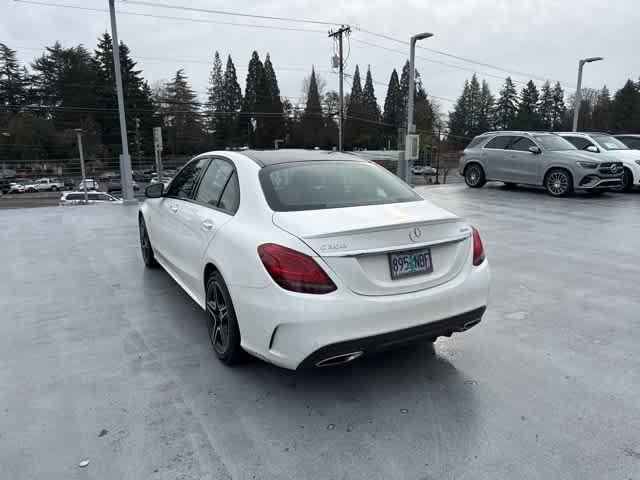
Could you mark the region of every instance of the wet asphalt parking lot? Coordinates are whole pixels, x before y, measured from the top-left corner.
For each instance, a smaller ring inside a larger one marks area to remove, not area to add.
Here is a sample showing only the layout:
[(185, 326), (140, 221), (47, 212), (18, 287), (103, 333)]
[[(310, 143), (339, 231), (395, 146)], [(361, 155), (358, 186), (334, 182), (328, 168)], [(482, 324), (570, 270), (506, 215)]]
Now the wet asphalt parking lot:
[[(0, 213), (0, 478), (5, 479), (412, 479), (640, 479), (640, 193), (550, 199), (541, 191), (521, 188), (510, 190), (496, 184), (475, 191), (460, 185), (418, 189), (433, 201), (470, 220), (482, 233), (493, 276), (490, 304), (482, 324), (465, 333), (356, 362), (346, 367), (298, 372), (286, 371), (255, 360), (231, 369), (220, 364), (209, 346), (204, 314), (163, 270), (145, 271), (139, 254), (135, 207), (107, 205), (6, 210)], [(77, 467), (86, 458), (89, 466)]]

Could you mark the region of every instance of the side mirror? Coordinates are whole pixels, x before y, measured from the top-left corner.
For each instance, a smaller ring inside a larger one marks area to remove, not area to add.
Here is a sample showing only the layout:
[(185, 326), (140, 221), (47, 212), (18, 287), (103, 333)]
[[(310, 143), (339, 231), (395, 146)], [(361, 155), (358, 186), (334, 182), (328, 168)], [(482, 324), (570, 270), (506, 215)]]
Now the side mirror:
[(586, 152), (587, 151), (594, 153), (599, 153), (599, 149), (595, 146), (594, 145), (590, 145), (586, 148)]
[(156, 183), (150, 185), (146, 187), (145, 192), (145, 197), (150, 198), (161, 198), (164, 192), (164, 184), (162, 183)]
[(534, 154), (540, 154), (541, 152), (540, 148), (537, 146), (531, 146), (530, 148), (529, 146), (529, 151)]

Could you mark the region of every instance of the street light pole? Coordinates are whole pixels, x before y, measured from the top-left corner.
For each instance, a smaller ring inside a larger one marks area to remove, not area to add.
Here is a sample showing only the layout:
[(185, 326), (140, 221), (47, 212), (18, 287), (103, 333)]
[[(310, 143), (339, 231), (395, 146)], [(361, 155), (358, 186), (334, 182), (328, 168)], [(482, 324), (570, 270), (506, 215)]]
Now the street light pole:
[(591, 57), (579, 60), (578, 76), (577, 83), (575, 98), (574, 103), (574, 113), (573, 120), (572, 131), (576, 132), (578, 128), (578, 122), (581, 103), (581, 89), (583, 68), (585, 63), (589, 63), (597, 61), (603, 60), (603, 57)]
[[(410, 40), (409, 78), (408, 106), (407, 129), (410, 134), (415, 133), (414, 116), (414, 103), (415, 81), (415, 47), (417, 41), (429, 38), (434, 34), (425, 32), (412, 36)], [(411, 172), (408, 160), (403, 166), (403, 172), (405, 182), (409, 183)], [(406, 144), (404, 148), (408, 148)]]
[(128, 145), (126, 121), (124, 105), (124, 98), (120, 65), (119, 45), (116, 21), (114, 0), (109, 0), (110, 17), (112, 34), (112, 40), (114, 63), (114, 68), (118, 103), (120, 127), (122, 147), (122, 153), (120, 157), (121, 187), (124, 204), (131, 204), (136, 203), (133, 193), (132, 176), (131, 159), (129, 153)]
[(88, 204), (88, 198), (86, 177), (85, 170), (84, 155), (83, 151), (82, 138), (82, 128), (77, 128), (79, 129), (75, 129), (77, 136), (77, 140), (80, 158), (81, 173), (85, 204)]

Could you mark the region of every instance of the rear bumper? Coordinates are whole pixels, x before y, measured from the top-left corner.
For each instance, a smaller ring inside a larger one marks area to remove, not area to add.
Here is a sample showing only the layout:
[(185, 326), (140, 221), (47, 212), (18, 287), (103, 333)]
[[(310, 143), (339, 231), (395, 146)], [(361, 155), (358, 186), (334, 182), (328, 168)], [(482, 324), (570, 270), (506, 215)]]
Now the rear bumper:
[(328, 345), (315, 351), (300, 363), (298, 369), (317, 367), (319, 362), (329, 358), (336, 357), (352, 353), (358, 353), (358, 356), (367, 355), (394, 348), (403, 345), (423, 340), (431, 340), (444, 335), (449, 336), (453, 333), (466, 331), (479, 323), (487, 307), (483, 307), (451, 317), (426, 324), (386, 333)]
[(314, 363), (315, 359), (328, 352), (339, 351), (353, 343), (365, 348), (367, 353), (418, 338), (428, 338), (464, 330), (465, 325), (480, 319), (488, 302), (490, 270), (487, 260), (479, 266), (473, 266), (470, 259), (461, 272), (451, 280), (441, 285), (417, 292), (382, 296), (366, 296), (356, 294), (340, 283), (337, 291), (324, 295), (309, 295), (286, 291), (274, 284), (264, 288), (250, 288), (233, 285), (229, 286), (241, 333), (242, 345), (249, 352), (274, 364), (293, 370)]

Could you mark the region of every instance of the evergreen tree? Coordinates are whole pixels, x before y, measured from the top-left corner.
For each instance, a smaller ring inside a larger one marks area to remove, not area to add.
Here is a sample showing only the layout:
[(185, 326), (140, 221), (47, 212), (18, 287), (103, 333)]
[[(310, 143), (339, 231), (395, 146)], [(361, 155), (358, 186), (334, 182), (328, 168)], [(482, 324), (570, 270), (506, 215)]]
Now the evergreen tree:
[(598, 94), (594, 107), (592, 117), (592, 128), (596, 131), (608, 131), (612, 130), (612, 103), (610, 93), (605, 84)]
[(449, 113), (449, 126), (448, 143), (455, 147), (462, 147), (466, 145), (472, 137), (471, 114), (469, 109), (471, 93), (469, 81), (465, 80), (462, 93), (457, 100), (453, 111)]
[(302, 140), (303, 145), (308, 148), (321, 147), (323, 144), (325, 135), (324, 128), (324, 122), (322, 108), (316, 80), (315, 71), (313, 67), (308, 85), (308, 89), (306, 104), (301, 120)]
[(565, 117), (566, 111), (566, 107), (564, 101), (564, 92), (559, 82), (556, 82), (552, 94), (553, 103), (552, 112), (552, 130), (561, 130), (563, 125), (563, 121)]
[(196, 153), (202, 146), (204, 137), (203, 126), (201, 120), (201, 113), (199, 109), (196, 95), (189, 85), (184, 71), (180, 69), (176, 73), (172, 81), (166, 84), (166, 97), (163, 101), (166, 105), (163, 112), (165, 126), (167, 131), (168, 149), (172, 154), (189, 154)]
[(364, 116), (363, 99), (363, 94), (358, 65), (356, 65), (352, 83), (352, 88), (346, 108), (346, 116), (344, 136), (344, 143), (352, 148), (362, 147), (362, 142), (363, 126), (367, 126), (363, 120)]
[(554, 126), (554, 93), (549, 82), (547, 81), (542, 85), (539, 106), (539, 111), (540, 127), (544, 130), (553, 130)]
[(387, 138), (392, 140), (394, 144), (396, 143), (398, 128), (400, 128), (402, 124), (401, 116), (402, 106), (402, 101), (397, 71), (393, 68), (390, 78), (387, 90), (382, 118), (382, 122), (386, 124), (384, 127), (385, 133)]
[(409, 76), (410, 66), (409, 61), (406, 61), (404, 65), (401, 73), (400, 82), (400, 116), (402, 123), (407, 119), (406, 111), (408, 99), (409, 83)]
[(39, 112), (43, 116), (51, 119), (56, 127), (61, 130), (72, 129), (80, 127), (86, 128), (94, 124), (96, 116), (95, 110), (88, 110), (87, 107), (94, 107), (99, 105), (101, 97), (99, 90), (99, 73), (96, 63), (87, 50), (82, 46), (64, 48), (57, 42), (53, 47), (47, 47), (45, 53), (31, 64), (34, 74), (32, 78), (34, 102), (43, 107)]
[(363, 146), (369, 149), (377, 148), (381, 146), (380, 129), (381, 112), (376, 99), (370, 67), (368, 67), (365, 82), (364, 88), (362, 92), (362, 113), (363, 117), (367, 122), (362, 126), (365, 132)]
[(27, 87), (28, 75), (25, 70), (21, 69), (16, 57), (16, 52), (8, 47), (4, 44), (0, 42), (0, 106), (9, 111), (17, 113), (26, 102), (27, 98)]
[(537, 130), (540, 126), (540, 122), (538, 110), (539, 94), (538, 90), (534, 83), (530, 80), (521, 91), (520, 102), (516, 119), (516, 127), (521, 130)]
[(211, 71), (209, 76), (208, 97), (207, 105), (205, 110), (208, 118), (208, 130), (212, 134), (215, 147), (224, 145), (224, 133), (221, 127), (224, 122), (222, 116), (224, 109), (224, 79), (221, 60), (218, 50), (214, 54), (214, 58)]
[(613, 105), (614, 109), (613, 122), (613, 126), (617, 132), (627, 133), (632, 132), (634, 133), (640, 131), (640, 87), (629, 78), (622, 88), (618, 90), (614, 96)]
[(497, 102), (495, 112), (495, 127), (502, 130), (508, 130), (514, 128), (515, 121), (518, 110), (518, 98), (517, 91), (510, 77), (507, 77)]
[(477, 126), (477, 132), (483, 132), (493, 130), (495, 123), (494, 117), (495, 101), (488, 84), (484, 79), (482, 83), (479, 102)]
[(226, 146), (232, 146), (239, 145), (243, 137), (244, 132), (240, 120), (239, 113), (242, 107), (243, 97), (237, 78), (236, 70), (230, 55), (228, 55), (224, 76), (222, 104), (223, 108), (220, 111), (219, 127), (222, 132), (222, 137)]
[(258, 55), (257, 51), (254, 51), (250, 60), (246, 80), (245, 94), (242, 109), (243, 114), (241, 116), (243, 127), (248, 132), (247, 145), (254, 147), (264, 147), (266, 140), (264, 133), (265, 112), (268, 108), (270, 102), (268, 86), (264, 66)]
[[(146, 82), (141, 75), (141, 70), (136, 69), (136, 63), (131, 57), (130, 51), (127, 45), (121, 42), (119, 48), (120, 66), (128, 131), (133, 131), (135, 145), (133, 159), (140, 161), (146, 152), (151, 153), (153, 149), (152, 129), (156, 124), (155, 111), (150, 90)], [(96, 92), (98, 96), (98, 104), (102, 109), (97, 115), (97, 122), (101, 125), (102, 140), (104, 144), (112, 146), (109, 150), (113, 153), (119, 152), (120, 144), (120, 136), (119, 117), (113, 114), (113, 109), (117, 107), (117, 94), (116, 94), (112, 39), (110, 35), (106, 32), (99, 38), (97, 47), (94, 53), (94, 60), (97, 70)]]
[(264, 70), (266, 86), (266, 96), (265, 111), (270, 114), (264, 118), (263, 125), (263, 130), (262, 134), (264, 146), (269, 146), (274, 145), (274, 141), (278, 139), (284, 139), (284, 111), (282, 102), (280, 96), (280, 92), (276, 74), (268, 52), (264, 64)]

